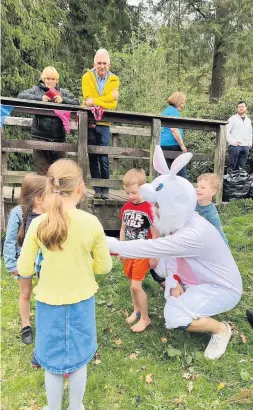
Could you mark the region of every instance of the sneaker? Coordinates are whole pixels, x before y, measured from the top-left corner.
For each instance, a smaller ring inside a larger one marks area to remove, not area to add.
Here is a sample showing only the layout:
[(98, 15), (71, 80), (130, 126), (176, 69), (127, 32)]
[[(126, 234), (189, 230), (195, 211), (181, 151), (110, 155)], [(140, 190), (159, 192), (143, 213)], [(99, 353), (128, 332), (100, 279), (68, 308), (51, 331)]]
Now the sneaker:
[(99, 188), (95, 189), (94, 198), (96, 199), (100, 199), (102, 194), (101, 189), (97, 189)]
[(252, 328), (253, 328), (253, 311), (249, 310), (246, 310), (246, 317), (248, 321)]
[(29, 345), (33, 343), (33, 337), (32, 330), (31, 326), (27, 326), (23, 328), (22, 327), (21, 333), (21, 337), (24, 344)]
[(220, 334), (213, 334), (205, 351), (204, 356), (208, 359), (214, 360), (220, 358), (225, 352), (230, 339), (232, 335), (232, 331), (231, 328), (228, 323), (224, 322), (223, 322), (227, 327), (227, 333), (225, 336)]
[(102, 192), (101, 198), (105, 200), (109, 199), (109, 192), (108, 191), (106, 192)]

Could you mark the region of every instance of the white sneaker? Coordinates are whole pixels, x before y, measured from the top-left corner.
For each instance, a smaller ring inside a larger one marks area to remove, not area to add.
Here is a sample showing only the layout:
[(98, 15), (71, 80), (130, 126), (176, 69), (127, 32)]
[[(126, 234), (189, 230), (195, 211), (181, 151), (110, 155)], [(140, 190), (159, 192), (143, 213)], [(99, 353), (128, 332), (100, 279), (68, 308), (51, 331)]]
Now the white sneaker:
[(213, 334), (205, 351), (204, 355), (207, 359), (211, 359), (212, 360), (220, 358), (225, 352), (230, 339), (232, 335), (232, 331), (231, 328), (227, 322), (223, 322), (227, 327), (228, 330), (226, 335), (225, 336), (220, 334)]

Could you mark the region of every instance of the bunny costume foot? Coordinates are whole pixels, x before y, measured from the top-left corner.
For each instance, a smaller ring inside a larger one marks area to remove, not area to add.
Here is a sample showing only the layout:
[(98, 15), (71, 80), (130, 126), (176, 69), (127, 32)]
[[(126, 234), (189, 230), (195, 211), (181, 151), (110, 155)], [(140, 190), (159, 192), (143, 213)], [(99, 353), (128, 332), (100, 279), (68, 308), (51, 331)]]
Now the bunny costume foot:
[[(197, 199), (195, 190), (192, 184), (184, 178), (177, 176), (178, 171), (188, 163), (192, 157), (192, 153), (185, 153), (178, 156), (169, 170), (161, 149), (158, 145), (154, 151), (153, 166), (160, 175), (150, 184), (144, 184), (141, 188), (142, 197), (155, 205), (158, 213), (156, 225), (163, 237), (147, 240), (119, 241), (114, 238), (107, 238), (110, 251), (118, 254), (124, 258), (155, 258), (160, 259), (155, 270), (164, 279), (166, 284), (165, 295), (166, 302), (164, 310), (165, 324), (168, 329), (181, 328), (194, 332), (209, 332), (213, 335), (222, 335), (224, 331), (224, 325), (210, 317), (230, 310), (236, 306), (242, 296), (242, 283), (241, 276), (230, 250), (215, 227), (195, 212)], [(178, 283), (174, 276), (175, 272), (179, 276), (185, 292), (176, 297), (171, 295), (171, 289), (176, 288)]]

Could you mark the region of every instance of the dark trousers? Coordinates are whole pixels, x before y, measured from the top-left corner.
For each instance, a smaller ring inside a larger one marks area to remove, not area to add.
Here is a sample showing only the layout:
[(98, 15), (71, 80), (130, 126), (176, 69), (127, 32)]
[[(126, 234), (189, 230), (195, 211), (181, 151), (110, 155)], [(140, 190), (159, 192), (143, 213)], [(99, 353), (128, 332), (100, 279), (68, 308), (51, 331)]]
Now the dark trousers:
[(64, 152), (60, 152), (44, 150), (34, 150), (33, 153), (36, 172), (41, 175), (46, 175), (49, 167), (52, 164), (59, 159), (66, 157)]
[(245, 146), (237, 146), (229, 145), (228, 149), (229, 157), (229, 161), (228, 168), (233, 170), (237, 170), (240, 168), (244, 168), (246, 164), (249, 154), (249, 147)]
[[(181, 153), (181, 149), (179, 145), (174, 145), (176, 146), (161, 146), (162, 150), (165, 151), (180, 151)], [(186, 179), (187, 179), (186, 167), (183, 167), (177, 174), (177, 175), (182, 177)], [(165, 158), (167, 164), (169, 168), (170, 168), (174, 160), (173, 159)]]
[[(91, 178), (105, 179), (109, 179), (109, 159), (107, 154), (89, 154), (89, 162)], [(100, 126), (98, 125), (94, 128), (88, 128), (88, 145), (106, 146), (110, 146), (110, 128), (107, 126)], [(95, 192), (103, 192), (107, 193), (109, 189), (105, 188), (94, 187)]]

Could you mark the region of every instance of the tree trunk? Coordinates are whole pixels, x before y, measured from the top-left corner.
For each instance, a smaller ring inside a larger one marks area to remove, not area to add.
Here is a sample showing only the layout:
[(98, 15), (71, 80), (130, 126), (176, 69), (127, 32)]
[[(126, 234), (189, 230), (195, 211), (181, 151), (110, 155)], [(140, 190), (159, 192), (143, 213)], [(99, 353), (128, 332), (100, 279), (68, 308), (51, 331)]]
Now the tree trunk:
[(212, 75), (210, 94), (210, 100), (215, 101), (219, 100), (222, 96), (224, 91), (225, 81), (225, 65), (226, 61), (225, 50), (225, 43), (223, 38), (225, 27), (225, 19), (227, 11), (225, 7), (219, 2), (216, 7), (216, 22), (219, 26), (219, 30), (215, 33), (214, 50), (213, 56)]

